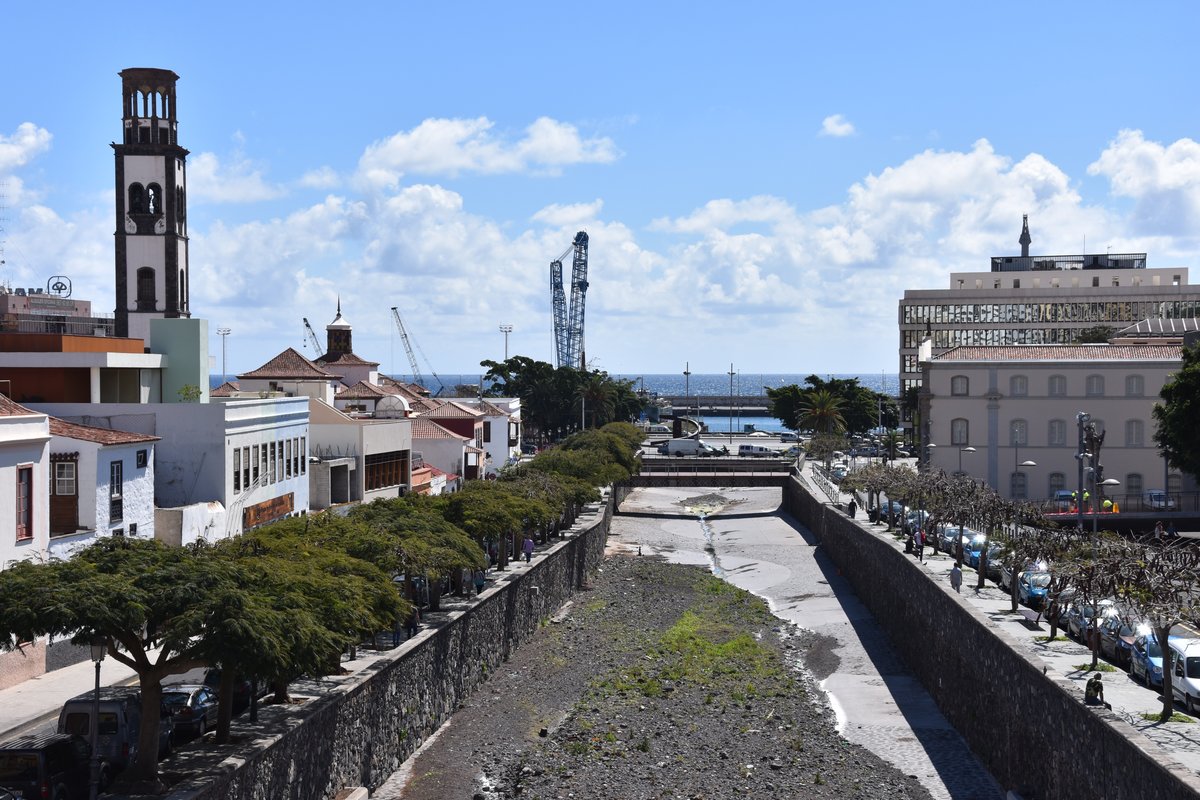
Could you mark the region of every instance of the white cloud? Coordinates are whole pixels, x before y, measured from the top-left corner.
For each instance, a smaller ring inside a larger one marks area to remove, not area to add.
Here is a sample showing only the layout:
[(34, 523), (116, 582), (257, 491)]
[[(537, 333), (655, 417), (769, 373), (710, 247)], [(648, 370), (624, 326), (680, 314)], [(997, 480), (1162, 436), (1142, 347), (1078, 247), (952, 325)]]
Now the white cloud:
[(562, 205), (554, 204), (542, 208), (533, 215), (531, 219), (556, 227), (577, 227), (582, 226), (596, 219), (599, 215), (603, 207), (603, 201), (599, 198), (590, 203)]
[(1193, 235), (1200, 221), (1200, 143), (1188, 138), (1180, 139), (1168, 145), (1146, 140), (1140, 130), (1122, 130), (1088, 169), (1089, 174), (1108, 177), (1114, 195), (1132, 198), (1135, 202), (1134, 216), (1140, 228), (1149, 232), (1173, 235)]
[(454, 176), (467, 172), (490, 174), (528, 172), (556, 174), (563, 166), (582, 163), (609, 163), (620, 157), (615, 144), (607, 137), (583, 139), (575, 126), (542, 116), (526, 128), (522, 138), (509, 142), (493, 134), (494, 123), (484, 116), (473, 119), (426, 119), (412, 130), (398, 133), (367, 148), (359, 162), (359, 179), (370, 187), (395, 187), (406, 173)]
[(264, 180), (261, 169), (244, 157), (236, 157), (230, 164), (222, 164), (215, 153), (203, 152), (192, 156), (188, 163), (188, 188), (192, 199), (221, 203), (246, 203), (274, 199), (284, 194), (280, 187), (269, 184)]
[(846, 137), (855, 134), (855, 128), (853, 124), (844, 118), (843, 114), (834, 114), (824, 118), (819, 135), (823, 136), (838, 137)]
[(0, 136), (0, 174), (25, 165), (37, 155), (49, 149), (52, 138), (50, 132), (31, 123), (27, 122), (20, 124), (12, 136)]
[(299, 185), (306, 188), (312, 188), (326, 190), (336, 188), (341, 185), (341, 177), (330, 167), (324, 166), (305, 173), (298, 181)]

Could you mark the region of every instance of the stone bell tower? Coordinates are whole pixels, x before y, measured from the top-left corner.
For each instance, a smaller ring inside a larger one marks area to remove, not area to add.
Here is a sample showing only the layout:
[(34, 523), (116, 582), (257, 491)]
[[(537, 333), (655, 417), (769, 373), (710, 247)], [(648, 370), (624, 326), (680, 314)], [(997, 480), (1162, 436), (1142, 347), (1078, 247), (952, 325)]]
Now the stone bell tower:
[(189, 152), (178, 145), (176, 107), (176, 73), (165, 69), (131, 68), (119, 73), (122, 80), (123, 135), (121, 144), (113, 143), (115, 158), (116, 210), (115, 249), (116, 298), (115, 335), (143, 339), (149, 347), (151, 318), (189, 318), (188, 240), (186, 222), (186, 158)]

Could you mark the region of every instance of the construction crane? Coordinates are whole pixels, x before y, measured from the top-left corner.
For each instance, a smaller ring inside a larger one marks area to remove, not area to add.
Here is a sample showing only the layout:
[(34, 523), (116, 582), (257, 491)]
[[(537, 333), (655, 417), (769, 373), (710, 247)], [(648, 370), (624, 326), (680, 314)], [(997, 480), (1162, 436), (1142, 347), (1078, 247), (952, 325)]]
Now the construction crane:
[[(581, 231), (576, 234), (572, 246), (551, 262), (551, 281), (555, 347), (557, 365), (584, 369), (584, 325), (586, 292), (588, 287), (587, 270), (589, 236)], [(572, 272), (570, 306), (567, 306), (562, 274), (562, 260), (574, 250)]]
[(319, 340), (313, 328), (307, 318), (303, 318), (303, 322), (305, 330), (305, 344), (311, 346), (314, 352), (314, 360), (322, 355), (323, 351), (320, 345)]
[[(414, 382), (423, 387), (429, 389), (422, 374), (413, 348), (413, 344), (408, 335), (397, 307), (391, 307), (392, 314), (410, 364), (411, 371)], [(430, 365), (430, 372), (440, 386), (434, 396), (441, 394), (445, 387), (443, 382)], [(429, 361), (422, 350), (416, 345), (427, 365), (429, 365)]]

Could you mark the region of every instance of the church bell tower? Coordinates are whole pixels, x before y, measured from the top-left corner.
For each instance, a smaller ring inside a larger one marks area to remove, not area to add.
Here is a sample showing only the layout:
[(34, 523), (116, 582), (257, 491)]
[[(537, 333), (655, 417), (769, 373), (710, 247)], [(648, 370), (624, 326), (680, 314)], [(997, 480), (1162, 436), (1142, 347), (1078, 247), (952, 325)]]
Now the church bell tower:
[(116, 292), (115, 335), (144, 339), (149, 348), (151, 318), (189, 318), (188, 238), (186, 224), (186, 158), (189, 152), (177, 144), (176, 75), (173, 71), (149, 68), (129, 68), (119, 73), (122, 80), (123, 142), (114, 144), (116, 197), (115, 260)]

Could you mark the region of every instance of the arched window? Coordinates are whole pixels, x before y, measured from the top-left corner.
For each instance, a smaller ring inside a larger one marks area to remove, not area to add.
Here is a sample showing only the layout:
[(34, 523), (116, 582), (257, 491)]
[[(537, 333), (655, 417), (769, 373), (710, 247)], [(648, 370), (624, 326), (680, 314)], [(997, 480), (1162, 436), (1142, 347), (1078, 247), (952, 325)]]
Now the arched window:
[(967, 446), (969, 443), (969, 423), (967, 419), (963, 418), (956, 418), (951, 420), (951, 444), (958, 446)]
[(1062, 397), (1067, 395), (1067, 382), (1065, 376), (1061, 375), (1051, 375), (1048, 380), (1048, 395), (1054, 397)]
[(146, 189), (146, 213), (158, 216), (163, 213), (163, 194), (160, 186), (155, 183), (150, 183)]
[(1024, 397), (1028, 395), (1028, 380), (1026, 376), (1022, 375), (1015, 375), (1010, 377), (1010, 396), (1015, 397)]
[(139, 183), (131, 183), (128, 189), (128, 205), (127, 209), (128, 213), (135, 214), (146, 213), (145, 208), (146, 199), (144, 187)]
[(1142, 495), (1144, 483), (1143, 476), (1139, 473), (1130, 473), (1125, 476), (1124, 487), (1124, 492), (1128, 498), (1137, 498)]
[(1086, 395), (1092, 397), (1103, 396), (1105, 392), (1104, 376), (1100, 375), (1089, 375), (1086, 380)]
[(1125, 381), (1125, 392), (1126, 396), (1135, 397), (1141, 397), (1144, 393), (1144, 380), (1142, 375), (1127, 375)]
[(1023, 446), (1028, 445), (1028, 425), (1026, 420), (1020, 419), (1010, 421), (1009, 432), (1010, 445), (1019, 446)]
[(951, 395), (956, 396), (965, 396), (969, 394), (969, 381), (968, 376), (958, 375), (951, 378)]
[(1141, 447), (1145, 446), (1144, 435), (1144, 424), (1142, 420), (1138, 419), (1131, 419), (1126, 421), (1125, 426), (1125, 447)]
[(1050, 473), (1048, 481), (1049, 497), (1054, 498), (1056, 493), (1065, 488), (1065, 475), (1061, 472)]
[(138, 311), (152, 311), (156, 310), (155, 269), (148, 267), (143, 267), (138, 269), (136, 274), (137, 284), (136, 307)]
[(1066, 432), (1067, 428), (1065, 420), (1058, 419), (1054, 420), (1050, 420), (1048, 424), (1048, 431), (1047, 444), (1050, 446), (1066, 446)]

